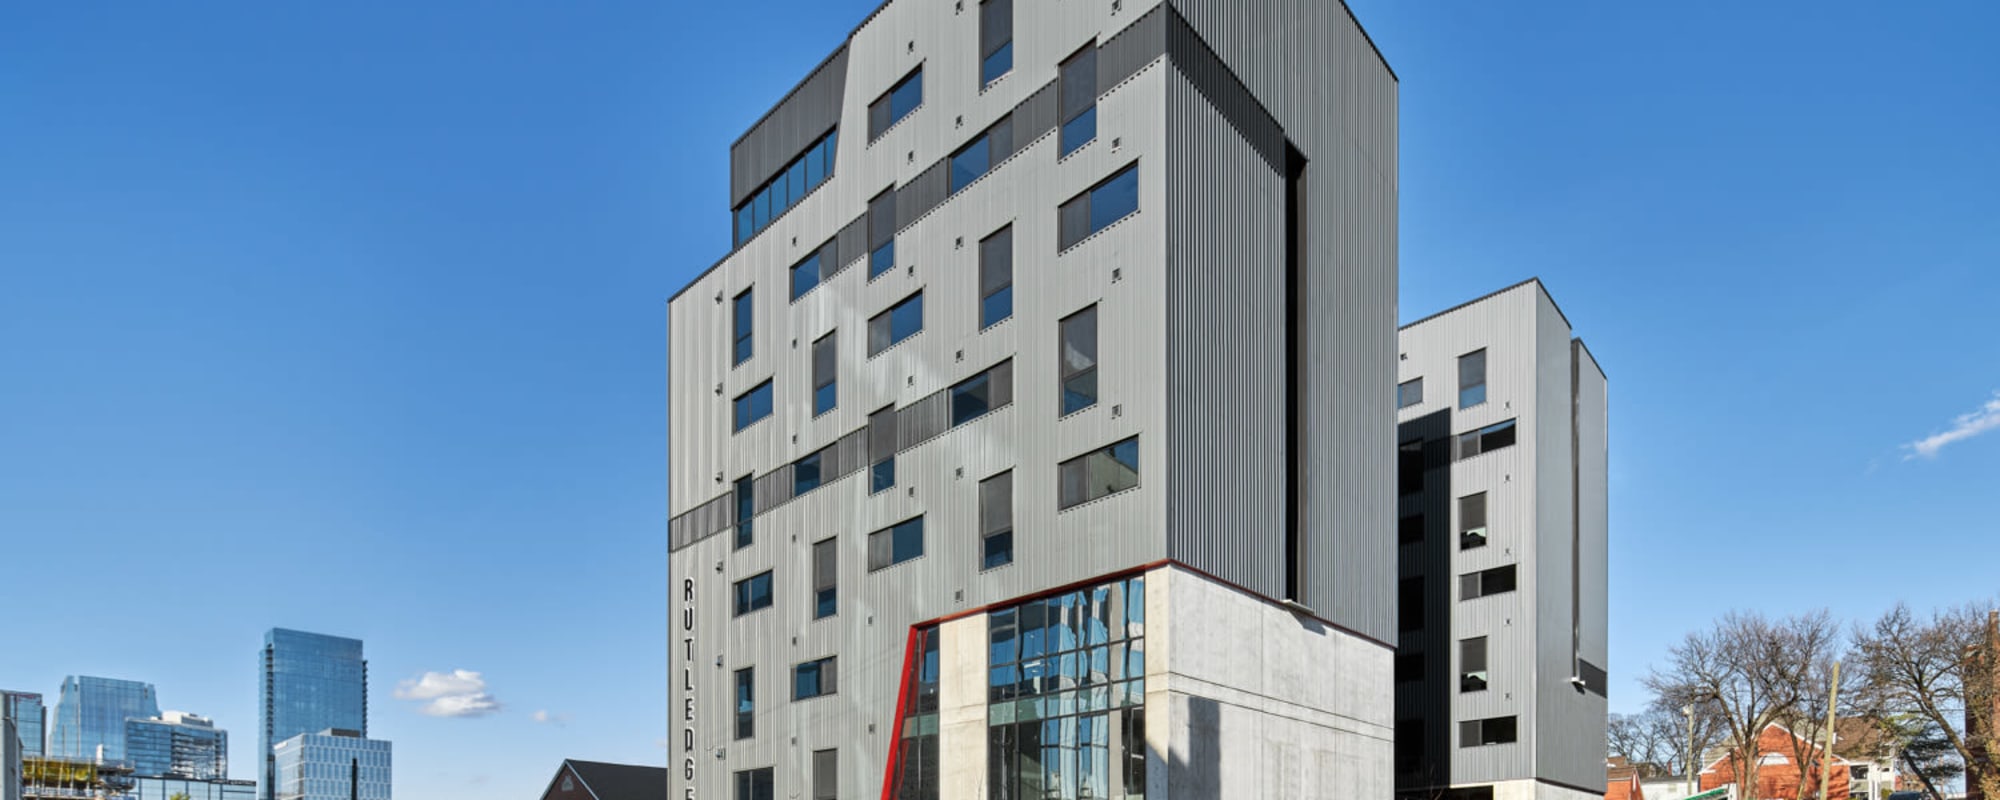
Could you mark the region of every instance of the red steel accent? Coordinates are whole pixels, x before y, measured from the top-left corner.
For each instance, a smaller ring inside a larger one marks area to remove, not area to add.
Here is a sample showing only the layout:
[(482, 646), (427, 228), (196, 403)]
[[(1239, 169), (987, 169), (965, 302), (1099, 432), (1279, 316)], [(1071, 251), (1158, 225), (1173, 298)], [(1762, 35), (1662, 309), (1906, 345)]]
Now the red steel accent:
[(906, 639), (906, 650), (892, 730), (892, 737), (882, 793), (882, 800), (894, 800), (895, 778), (901, 755), (901, 733), (905, 716), (904, 711), (912, 690), (912, 665), (915, 658), (919, 626), (912, 625)]

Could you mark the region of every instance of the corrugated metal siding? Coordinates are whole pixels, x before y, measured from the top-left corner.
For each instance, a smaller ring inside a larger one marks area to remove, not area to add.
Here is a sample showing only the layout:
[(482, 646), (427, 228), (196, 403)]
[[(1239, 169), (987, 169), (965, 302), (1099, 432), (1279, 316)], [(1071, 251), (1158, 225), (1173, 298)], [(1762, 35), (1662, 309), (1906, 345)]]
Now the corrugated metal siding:
[(949, 159), (940, 159), (916, 178), (897, 190), (897, 227), (899, 231), (911, 225), (935, 208), (945, 199), (948, 187)]
[(1244, 587), (1275, 597), (1285, 596), (1288, 485), (1286, 296), (1286, 183), (1178, 68), (1167, 77), (1167, 261), (1168, 443), (1168, 555)]
[(738, 205), (840, 121), (847, 74), (847, 46), (842, 46), (731, 147), (731, 208)]
[(1386, 642), (1395, 636), (1394, 450), (1397, 227), (1397, 82), (1342, 5), (1318, 0), (1172, 0), (1171, 4), (1279, 123), (1288, 138), (1308, 158), (1306, 294), (1302, 307), (1318, 311), (1306, 327), (1308, 457), (1304, 478), (1311, 572), (1306, 603), (1339, 624)]
[(1165, 18), (1168, 12), (1164, 5), (1146, 13), (1117, 34), (1101, 42), (1098, 57), (1098, 94), (1106, 93), (1167, 52), (1165, 34)]

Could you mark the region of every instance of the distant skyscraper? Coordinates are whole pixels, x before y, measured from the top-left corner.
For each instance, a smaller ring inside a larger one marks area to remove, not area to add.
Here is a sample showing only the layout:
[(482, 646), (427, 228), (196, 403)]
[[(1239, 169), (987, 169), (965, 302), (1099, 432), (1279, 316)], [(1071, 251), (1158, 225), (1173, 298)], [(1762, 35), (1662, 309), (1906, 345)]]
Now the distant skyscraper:
[(207, 780), (227, 779), (227, 731), (215, 727), (212, 720), (178, 711), (169, 711), (157, 719), (129, 719), (126, 724), (127, 753), (136, 776), (167, 776)]
[[(273, 746), (276, 779), (275, 800), (391, 800), (391, 742), (365, 739), (358, 731), (330, 729), (317, 733), (301, 734), (284, 740)], [(259, 791), (272, 792), (268, 787)]]
[(154, 686), (142, 682), (86, 676), (69, 676), (63, 683), (47, 750), (52, 757), (85, 760), (97, 759), (101, 745), (103, 762), (111, 764), (123, 764), (128, 760), (125, 744), (126, 720), (131, 718), (148, 719), (160, 715)]
[(0, 703), (0, 800), (18, 800), (23, 786), (21, 773), (22, 755), (18, 728), (11, 703)]
[(353, 731), (365, 739), (367, 732), (366, 694), (367, 666), (360, 640), (274, 628), (265, 635), (260, 664), (262, 673), (260, 747), (263, 762), (258, 792), (260, 800), (273, 800), (277, 778), (276, 745), (296, 736), (333, 729)]
[(21, 745), (21, 756), (25, 758), (38, 758), (44, 755), (46, 711), (41, 694), (13, 691), (0, 691), (0, 713), (13, 718), (17, 727), (17, 736)]

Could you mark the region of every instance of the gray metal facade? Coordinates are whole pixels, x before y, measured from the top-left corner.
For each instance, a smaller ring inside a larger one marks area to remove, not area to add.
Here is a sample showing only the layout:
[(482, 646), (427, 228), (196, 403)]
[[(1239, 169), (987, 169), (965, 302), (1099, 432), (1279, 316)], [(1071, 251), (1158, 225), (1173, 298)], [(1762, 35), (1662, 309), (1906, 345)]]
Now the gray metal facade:
[[(1401, 517), (1420, 517), (1422, 539), (1401, 543), (1401, 578), (1423, 580), (1424, 625), (1400, 633), (1399, 657), (1422, 661), (1422, 678), (1398, 682), (1398, 725), (1421, 719), (1420, 753), (1406, 753), (1397, 784), (1405, 793), (1517, 781), (1601, 794), (1605, 740), (1607, 517), (1608, 394), (1604, 374), (1539, 281), (1532, 280), (1404, 327), (1401, 332), (1400, 381), (1423, 380), (1422, 401), (1400, 409), (1400, 442), (1422, 443), (1423, 479), (1399, 498)], [(1461, 722), (1497, 718), (1517, 719), (1517, 742), (1469, 746), (1461, 737)], [(1518, 584), (1512, 591), (1469, 599), (1462, 594), (1462, 576), (1512, 565)], [(1456, 438), (1512, 419), (1516, 425), (1513, 445), (1469, 455)], [(1461, 642), (1485, 638), (1486, 688), (1467, 692), (1461, 684)], [(1484, 400), (1461, 407), (1459, 359), (1483, 350)], [(1460, 499), (1485, 494), (1486, 545), (1465, 547)]]
[[(746, 197), (830, 127), (840, 131), (833, 175), (669, 302), (672, 797), (729, 798), (733, 772), (773, 766), (779, 797), (807, 796), (813, 752), (837, 747), (839, 797), (880, 797), (909, 626), (1171, 559), (1266, 597), (1284, 599), (1289, 578), (1314, 614), (1383, 652), (1394, 645), (1393, 441), (1396, 167), (1395, 78), (1341, 5), (1310, 2), (1015, 2), (1012, 73), (980, 86), (977, 5), (893, 0), (871, 15), (834, 54), (732, 148), (731, 201)], [(1059, 511), (1057, 464), (1133, 436), (1139, 440), (1139, 487)], [(1098, 309), (1098, 402), (1066, 416), (1059, 411), (1057, 321), (1093, 304)], [(1057, 207), (1135, 164), (1139, 210), (1065, 249), (1058, 246)], [(1099, 48), (1096, 139), (1059, 154), (1058, 64), (1094, 40)], [(981, 570), (977, 496), (980, 480), (1012, 471), (1014, 563)], [(1014, 239), (1012, 318), (980, 327), (978, 242), (1007, 225)], [(983, 176), (953, 193), (947, 180), (952, 152), (1009, 114), (1014, 142)], [(868, 569), (868, 534), (921, 515), (924, 555), (877, 571)], [(924, 296), (923, 331), (871, 356), (867, 321), (920, 290)], [(925, 93), (918, 108), (870, 142), (868, 105), (919, 66)], [(868, 275), (869, 202), (894, 192), (894, 268)], [(993, 410), (954, 426), (948, 413), (951, 386), (996, 367)], [(895, 486), (871, 493), (870, 417), (893, 407)], [(832, 655), (839, 661), (837, 694), (793, 702), (792, 667)], [(835, 335), (837, 406), (813, 413), (811, 344)], [(833, 539), (838, 612), (815, 620), (812, 546)], [(770, 379), (775, 413), (739, 431), (732, 425), (734, 399)], [(771, 570), (773, 607), (733, 615), (733, 584)], [(753, 735), (735, 738), (734, 672), (754, 669)], [(787, 271), (812, 253), (833, 254), (818, 286), (794, 300)], [(751, 291), (751, 355), (733, 359), (732, 300)], [(750, 544), (737, 548), (736, 480), (754, 479)], [(798, 492), (796, 461), (824, 450), (819, 486)], [(1288, 149), (1303, 157), (1303, 171), (1288, 171)]]

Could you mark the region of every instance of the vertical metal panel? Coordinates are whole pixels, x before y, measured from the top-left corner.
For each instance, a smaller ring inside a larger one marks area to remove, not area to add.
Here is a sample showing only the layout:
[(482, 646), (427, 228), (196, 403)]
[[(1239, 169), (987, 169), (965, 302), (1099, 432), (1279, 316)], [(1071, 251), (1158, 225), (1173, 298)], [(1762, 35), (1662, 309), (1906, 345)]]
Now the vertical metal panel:
[(1273, 597), (1283, 597), (1286, 559), (1287, 426), (1285, 178), (1269, 166), (1177, 68), (1167, 77), (1167, 237), (1168, 533), (1168, 555), (1242, 586)]
[(1014, 133), (1022, 148), (1055, 129), (1057, 122), (1057, 81), (1051, 80), (1022, 101), (1014, 111)]
[(895, 208), (897, 216), (896, 227), (898, 231), (908, 227), (938, 206), (947, 195), (949, 166), (948, 160), (941, 159), (910, 182), (896, 191)]
[(1101, 94), (1120, 84), (1144, 66), (1154, 61), (1166, 52), (1164, 17), (1166, 6), (1161, 6), (1149, 11), (1123, 30), (1100, 44), (1097, 68), (1097, 92)]
[[(840, 121), (846, 82), (848, 49), (843, 45), (731, 147), (731, 208), (739, 204)], [(842, 136), (842, 144), (852, 140)]]
[(835, 268), (836, 272), (844, 269), (848, 264), (863, 257), (868, 250), (868, 240), (867, 217), (865, 213), (858, 216), (839, 230), (836, 238), (839, 267)]

